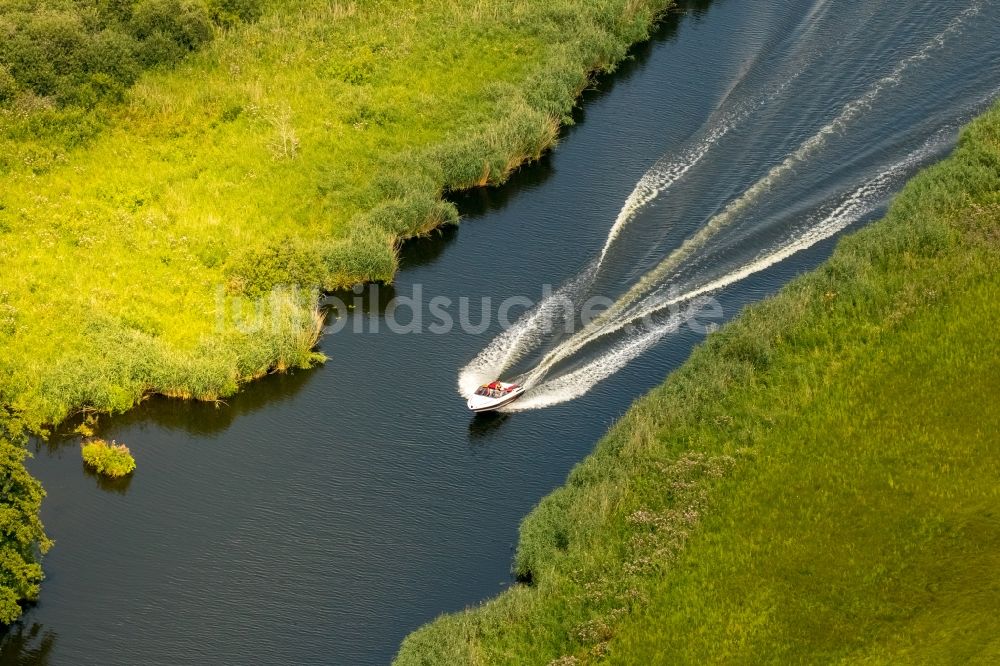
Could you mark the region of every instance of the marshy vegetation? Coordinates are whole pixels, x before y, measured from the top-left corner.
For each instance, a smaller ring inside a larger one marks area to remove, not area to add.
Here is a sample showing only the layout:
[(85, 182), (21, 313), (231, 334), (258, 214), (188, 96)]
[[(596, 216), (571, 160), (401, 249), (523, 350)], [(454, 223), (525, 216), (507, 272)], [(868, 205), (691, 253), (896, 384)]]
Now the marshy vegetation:
[[(648, 30), (667, 0), (601, 0), (589, 3), (500, 1), (326, 2), (244, 4), (235, 0), (146, 0), (113, 4), (49, 0), (4, 0), (23, 18), (3, 20), (10, 35), (30, 34), (37, 19), (54, 32), (48, 43), (62, 49), (63, 31), (79, 53), (72, 61), (52, 63), (54, 73), (36, 74), (29, 55), (4, 55), (8, 89), (13, 79), (16, 99), (0, 108), (0, 382), (35, 431), (83, 407), (120, 412), (151, 392), (210, 400), (232, 393), (239, 383), (276, 368), (316, 364), (312, 288), (336, 288), (364, 280), (392, 280), (399, 240), (456, 220), (456, 210), (440, 196), (449, 189), (502, 182), (521, 161), (537, 158), (553, 141), (593, 70), (612, 67)], [(141, 54), (154, 43), (172, 43), (188, 55), (167, 69)], [(128, 53), (114, 95), (90, 95), (107, 74), (100, 68)], [(226, 313), (245, 309), (278, 326), (236, 326)], [(130, 44), (105, 60), (91, 54), (103, 43)]]
[(396, 663), (659, 663), (848, 661), (869, 663), (994, 661), (1000, 650), (1000, 588), (996, 583), (1000, 535), (998, 507), (1000, 355), (996, 336), (1000, 287), (1000, 105), (965, 129), (952, 157), (916, 176), (895, 200), (885, 219), (843, 240), (827, 264), (787, 285), (776, 297), (751, 307), (707, 340), (664, 385), (636, 404), (570, 477), (523, 521), (514, 568), (521, 583), (477, 608), (442, 617), (407, 637)]
[(15, 618), (19, 602), (34, 598), (41, 575), (36, 556), (50, 546), (36, 515), (42, 492), (23, 469), (22, 432), (42, 432), (78, 410), (124, 411), (150, 393), (212, 401), (235, 392), (241, 383), (275, 370), (310, 366), (324, 360), (314, 349), (321, 328), (314, 289), (343, 287), (363, 280), (392, 280), (399, 240), (457, 220), (456, 209), (440, 197), (446, 190), (502, 182), (522, 161), (536, 159), (550, 146), (594, 70), (611, 69), (649, 29), (671, 0), (501, 1), (445, 0), (280, 3), (268, 0), (0, 0), (0, 410), (5, 500), (12, 502), (3, 519), (23, 526), (5, 545), (0, 568), (1, 622)]
[(99, 474), (111, 478), (121, 478), (130, 474), (136, 469), (136, 463), (127, 445), (117, 443), (113, 441), (109, 443), (103, 440), (95, 439), (81, 444), (81, 453), (84, 463), (90, 468)]

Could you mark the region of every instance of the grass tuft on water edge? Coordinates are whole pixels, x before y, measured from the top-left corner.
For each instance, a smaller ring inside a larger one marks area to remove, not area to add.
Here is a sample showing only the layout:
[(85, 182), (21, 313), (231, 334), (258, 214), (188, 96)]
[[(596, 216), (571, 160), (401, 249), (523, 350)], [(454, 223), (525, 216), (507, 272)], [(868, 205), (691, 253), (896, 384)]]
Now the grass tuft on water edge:
[(84, 463), (90, 468), (99, 474), (111, 478), (120, 478), (131, 474), (136, 468), (136, 463), (128, 447), (123, 444), (119, 444), (113, 441), (109, 443), (103, 440), (97, 439), (81, 443), (81, 453)]

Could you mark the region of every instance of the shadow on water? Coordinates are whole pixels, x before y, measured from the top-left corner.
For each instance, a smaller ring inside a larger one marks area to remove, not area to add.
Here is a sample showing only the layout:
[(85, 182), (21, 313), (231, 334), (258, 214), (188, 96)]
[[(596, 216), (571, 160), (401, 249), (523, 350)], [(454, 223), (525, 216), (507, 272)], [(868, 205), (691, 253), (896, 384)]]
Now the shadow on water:
[(115, 418), (115, 426), (118, 430), (150, 422), (169, 430), (180, 430), (195, 435), (213, 435), (228, 429), (237, 418), (291, 400), (300, 393), (316, 372), (300, 370), (281, 374), (274, 374), (248, 385), (246, 389), (220, 403), (192, 402), (159, 397), (154, 397), (144, 402), (141, 406)]
[(45, 629), (40, 623), (32, 623), (28, 625), (18, 623), (12, 626), (0, 630), (0, 666), (20, 666), (24, 665), (43, 666), (49, 663), (49, 658), (55, 643), (56, 635), (53, 631)]
[(81, 462), (81, 464), (84, 474), (94, 480), (97, 487), (104, 491), (126, 496), (134, 475), (132, 474), (119, 478), (112, 478), (99, 474), (85, 464)]
[[(215, 402), (188, 401), (160, 396), (152, 396), (136, 407), (122, 414), (100, 420), (94, 428), (95, 436), (103, 438), (110, 429), (115, 431), (151, 423), (170, 431), (182, 431), (195, 436), (211, 436), (225, 431), (241, 416), (251, 414), (270, 406), (291, 400), (301, 391), (315, 374), (313, 370), (299, 370), (269, 376), (256, 381), (237, 394), (223, 401)], [(47, 440), (32, 439), (36, 450), (43, 448), (53, 452), (71, 445), (79, 445), (80, 435), (74, 431), (83, 420), (82, 416), (68, 421)], [(100, 484), (103, 489), (122, 492), (128, 487), (112, 481), (109, 485)]]
[(544, 184), (554, 172), (551, 151), (545, 153), (539, 160), (524, 165), (514, 172), (501, 187), (482, 187), (448, 193), (446, 198), (456, 205), (463, 219), (484, 217), (491, 212), (504, 208), (515, 198)]
[(501, 428), (508, 419), (510, 415), (506, 413), (496, 412), (488, 412), (484, 413), (476, 414), (470, 420), (468, 428), (470, 444), (483, 444), (498, 434)]
[(651, 34), (649, 39), (633, 46), (629, 51), (627, 56), (614, 70), (595, 77), (593, 84), (583, 92), (575, 107), (571, 116), (573, 121), (561, 134), (565, 137), (574, 132), (577, 125), (585, 121), (587, 105), (608, 95), (620, 84), (629, 80), (651, 57), (657, 46), (675, 37), (682, 22), (699, 21), (717, 0), (680, 0), (661, 20)]
[[(325, 323), (328, 327), (336, 317), (341, 316), (353, 317), (359, 314), (367, 315), (372, 314), (384, 315), (389, 305), (397, 295), (394, 285), (379, 283), (356, 284), (353, 289), (335, 290), (328, 293), (325, 298)], [(431, 237), (426, 237), (421, 240), (429, 244), (434, 243), (441, 243), (440, 248), (434, 250), (439, 254), (443, 251), (445, 242), (440, 239)]]
[(428, 235), (411, 239), (403, 243), (400, 249), (400, 270), (405, 270), (430, 265), (440, 258), (447, 246), (456, 239), (459, 231), (458, 225), (448, 225), (432, 231)]

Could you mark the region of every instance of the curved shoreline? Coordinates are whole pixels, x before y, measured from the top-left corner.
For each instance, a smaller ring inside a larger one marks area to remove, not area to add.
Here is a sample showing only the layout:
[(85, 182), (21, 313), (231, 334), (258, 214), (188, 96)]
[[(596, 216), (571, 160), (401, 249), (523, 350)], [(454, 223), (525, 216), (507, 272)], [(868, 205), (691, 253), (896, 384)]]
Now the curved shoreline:
[[(208, 271), (204, 278), (227, 280), (221, 301), (226, 312), (252, 307), (280, 321), (280, 325), (246, 334), (227, 319), (213, 326), (205, 317), (186, 313), (176, 325), (192, 327), (190, 334), (168, 328), (177, 313), (133, 300), (126, 317), (113, 310), (91, 312), (73, 342), (66, 341), (43, 363), (20, 364), (37, 327), (29, 312), (19, 314), (16, 343), (0, 361), (0, 373), (11, 395), (5, 400), (15, 406), (33, 432), (40, 433), (82, 409), (103, 413), (122, 412), (151, 395), (213, 401), (235, 393), (241, 385), (274, 371), (309, 367), (325, 359), (312, 351), (318, 339), (315, 305), (306, 294), (274, 296), (282, 285), (299, 285), (304, 293), (314, 287), (331, 290), (369, 281), (391, 282), (397, 267), (398, 243), (458, 220), (454, 207), (440, 197), (442, 192), (502, 183), (520, 165), (537, 159), (558, 142), (558, 131), (595, 73), (609, 71), (624, 58), (633, 44), (647, 39), (655, 22), (674, 2), (661, 0), (616, 3), (607, 8), (618, 12), (612, 25), (600, 25), (596, 16), (578, 18), (589, 32), (566, 35), (563, 42), (525, 60), (527, 68), (514, 84), (497, 80), (497, 106), (485, 123), (473, 119), (433, 141), (418, 144), (416, 152), (404, 148), (374, 179), (381, 194), (332, 236), (290, 236), (229, 254), (221, 268)], [(183, 67), (162, 77), (176, 82), (219, 59), (249, 35), (265, 34), (272, 22), (266, 17), (220, 41)], [(219, 309), (219, 295), (202, 294), (197, 299), (213, 298), (198, 307)], [(152, 84), (144, 81), (137, 86), (137, 97), (148, 98)], [(137, 122), (123, 117), (125, 130), (109, 129), (109, 135), (129, 131)], [(90, 147), (70, 159), (85, 159)], [(181, 240), (192, 244), (200, 239), (185, 236)], [(349, 20), (365, 21), (353, 13)]]
[[(224, 274), (229, 280), (223, 304), (225, 312), (248, 307), (278, 322), (272, 329), (246, 335), (228, 322), (189, 345), (168, 343), (157, 313), (138, 311), (122, 319), (117, 312), (88, 312), (80, 345), (62, 342), (54, 356), (37, 367), (16, 362), (21, 351), (10, 346), (0, 358), (0, 400), (13, 411), (2, 425), (16, 441), (22, 431), (43, 435), (77, 412), (121, 413), (154, 395), (216, 402), (266, 374), (315, 365), (326, 359), (314, 350), (320, 335), (321, 320), (310, 295), (271, 290), (276, 285), (294, 283), (331, 289), (369, 280), (391, 281), (397, 266), (397, 243), (458, 220), (454, 208), (440, 197), (442, 191), (501, 184), (520, 165), (537, 159), (557, 143), (559, 130), (594, 74), (613, 69), (633, 44), (647, 39), (658, 18), (674, 4), (672, 0), (615, 1), (608, 8), (614, 11), (613, 23), (602, 25), (595, 14), (579, 20), (585, 31), (552, 44), (552, 51), (535, 55), (524, 77), (511, 84), (497, 77), (498, 104), (506, 112), (485, 124), (474, 121), (390, 165), (406, 175), (359, 215), (337, 241), (290, 239), (284, 246), (268, 246), (229, 258)], [(171, 99), (157, 97), (207, 66), (217, 68), (238, 41), (265, 34), (279, 19), (280, 10), (217, 41), (174, 71), (154, 73), (138, 82), (132, 108), (104, 108), (112, 122), (116, 118), (125, 130), (110, 122), (104, 138), (100, 133), (62, 159), (85, 159), (89, 150), (101, 151), (100, 142), (126, 137), (148, 105), (170, 105)], [(14, 332), (25, 350), (33, 349), (24, 313), (15, 309)], [(283, 139), (286, 152), (273, 159), (292, 160), (299, 145), (292, 127)], [(257, 117), (248, 126), (265, 121), (280, 129), (282, 117)], [(40, 135), (36, 141), (43, 146), (60, 141), (58, 135)], [(148, 194), (138, 194), (130, 206), (141, 212)], [(231, 106), (222, 115), (236, 120), (247, 114)], [(4, 177), (23, 184), (25, 175), (15, 170)], [(58, 161), (39, 172), (43, 178), (58, 171)], [(333, 18), (354, 21), (357, 8)], [(76, 247), (86, 247), (96, 240), (85, 235)], [(0, 232), (19, 231), (0, 220)], [(146, 219), (159, 224), (156, 210), (146, 213)], [(510, 36), (498, 34), (496, 41), (501, 49)], [(26, 156), (34, 146), (18, 146)]]

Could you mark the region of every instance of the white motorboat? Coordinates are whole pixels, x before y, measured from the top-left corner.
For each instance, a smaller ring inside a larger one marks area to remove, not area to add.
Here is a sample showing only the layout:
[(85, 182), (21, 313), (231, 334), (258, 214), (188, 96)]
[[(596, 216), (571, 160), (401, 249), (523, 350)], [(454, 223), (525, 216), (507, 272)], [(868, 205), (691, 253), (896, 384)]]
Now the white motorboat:
[(467, 404), (469, 409), (476, 413), (492, 411), (512, 402), (522, 395), (525, 391), (524, 387), (513, 383), (503, 383), (498, 380), (479, 387), (469, 399)]

